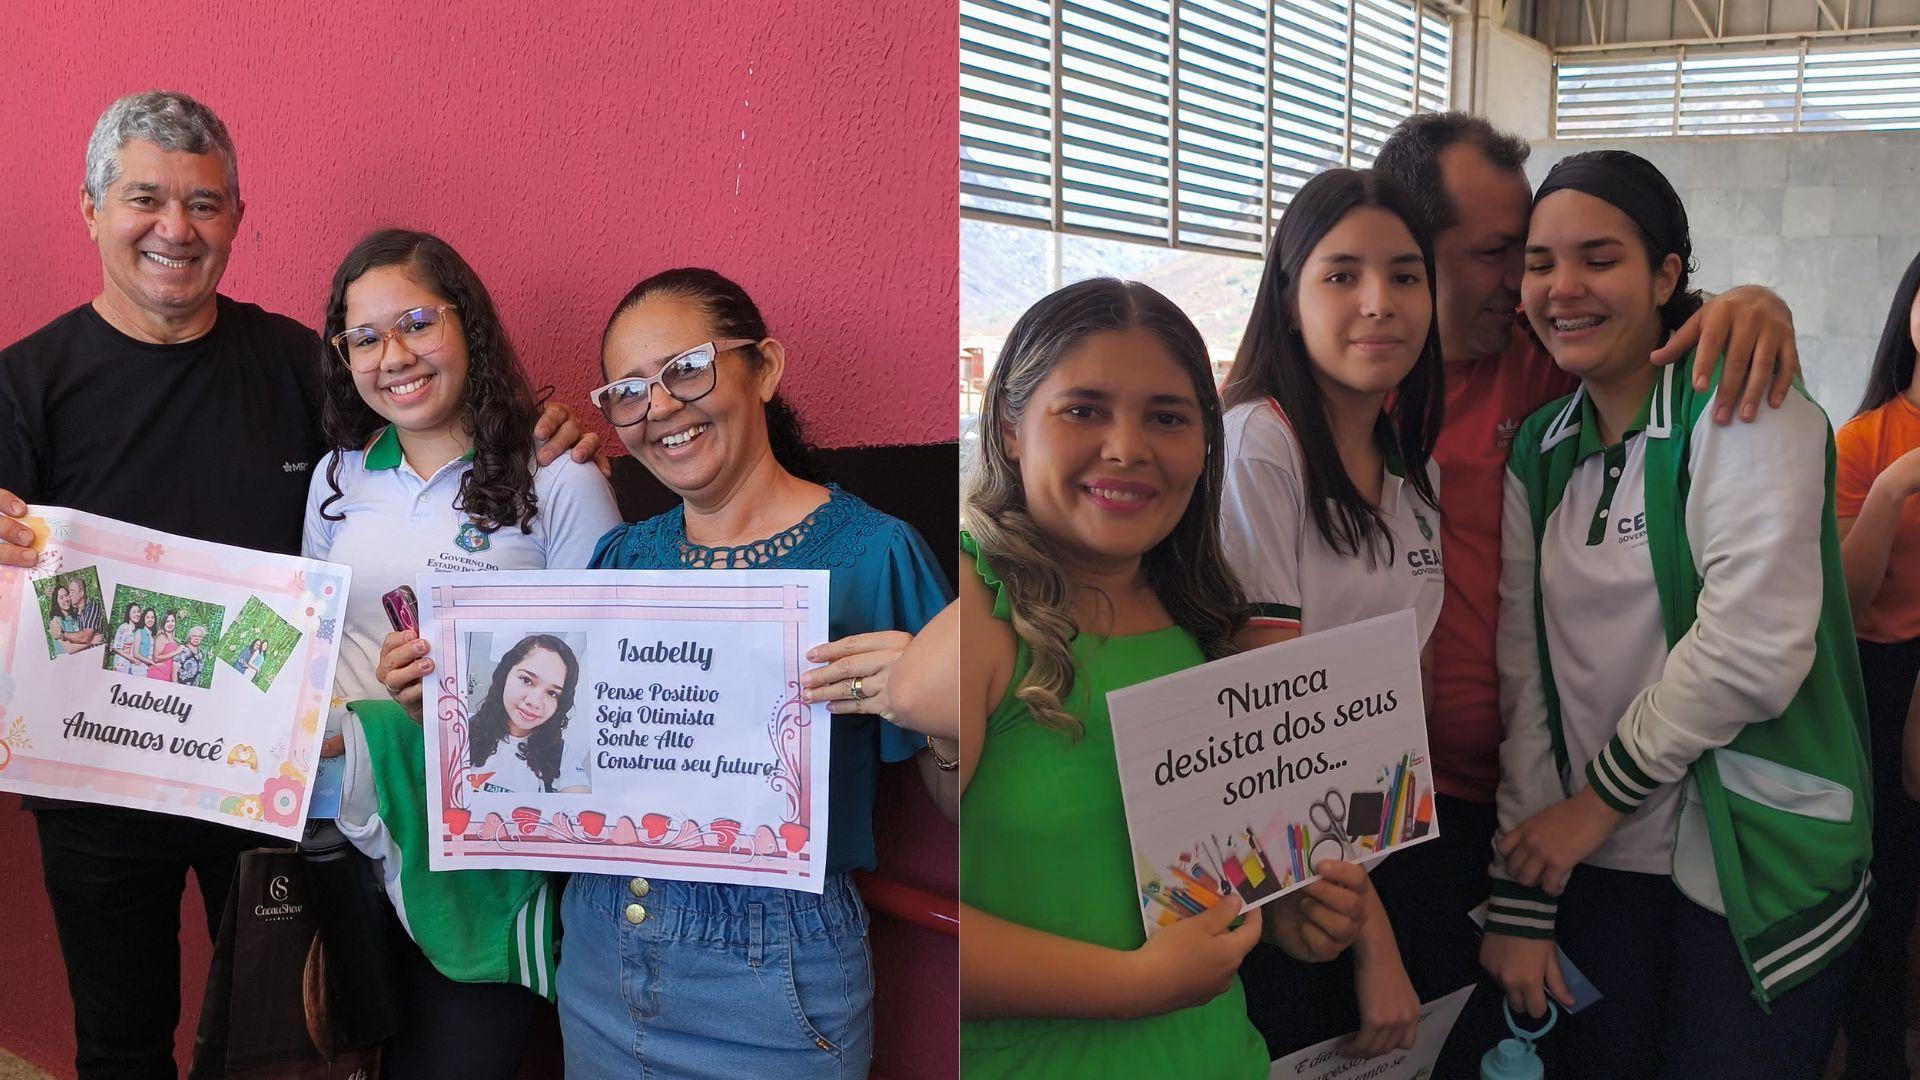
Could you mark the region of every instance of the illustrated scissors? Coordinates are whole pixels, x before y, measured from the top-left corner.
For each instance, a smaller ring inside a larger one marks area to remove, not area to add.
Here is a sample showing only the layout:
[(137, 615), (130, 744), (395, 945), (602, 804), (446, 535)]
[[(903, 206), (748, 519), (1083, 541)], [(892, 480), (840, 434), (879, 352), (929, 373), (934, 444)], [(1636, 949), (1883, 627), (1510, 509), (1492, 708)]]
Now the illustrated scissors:
[[(1357, 851), (1347, 830), (1347, 805), (1345, 799), (1336, 791), (1330, 789), (1324, 799), (1309, 804), (1309, 821), (1321, 835), (1310, 847), (1309, 867), (1323, 858), (1334, 857), (1350, 862), (1356, 859)], [(1322, 854), (1322, 847), (1329, 844), (1334, 845), (1337, 855)]]

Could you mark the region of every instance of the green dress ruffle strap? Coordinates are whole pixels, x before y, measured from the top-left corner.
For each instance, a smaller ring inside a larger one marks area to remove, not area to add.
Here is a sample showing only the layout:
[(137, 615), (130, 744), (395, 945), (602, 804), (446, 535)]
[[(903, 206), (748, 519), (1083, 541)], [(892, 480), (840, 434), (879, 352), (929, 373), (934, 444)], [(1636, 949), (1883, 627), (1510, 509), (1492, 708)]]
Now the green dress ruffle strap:
[(1011, 622), (1011, 602), (1003, 583), (981, 552), (977, 541), (963, 529), (960, 533), (960, 544), (962, 552), (968, 556), (977, 575), (994, 593), (993, 617)]

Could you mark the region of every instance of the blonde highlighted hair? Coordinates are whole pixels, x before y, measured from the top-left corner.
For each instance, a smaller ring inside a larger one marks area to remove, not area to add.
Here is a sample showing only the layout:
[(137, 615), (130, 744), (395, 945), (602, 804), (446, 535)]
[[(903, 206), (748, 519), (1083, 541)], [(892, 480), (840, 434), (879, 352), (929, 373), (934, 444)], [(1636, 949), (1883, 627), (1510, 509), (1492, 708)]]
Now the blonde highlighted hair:
[(1077, 674), (1070, 643), (1079, 631), (1071, 612), (1074, 586), (1062, 571), (1056, 544), (1027, 512), (1018, 464), (1007, 455), (1005, 431), (1019, 424), (1033, 392), (1066, 353), (1094, 333), (1142, 328), (1154, 333), (1191, 378), (1202, 415), (1208, 457), (1201, 477), (1175, 529), (1143, 556), (1142, 570), (1150, 586), (1175, 623), (1193, 635), (1209, 660), (1233, 652), (1232, 636), (1246, 623), (1247, 605), (1221, 549), (1218, 525), (1223, 474), (1223, 418), (1208, 355), (1199, 331), (1177, 306), (1149, 286), (1107, 277), (1072, 284), (1038, 301), (1015, 322), (986, 388), (975, 450), (963, 481), (962, 524), (977, 544), (982, 561), (999, 580), (1010, 606), (1012, 627), (1033, 658), (1014, 693), (1042, 726), (1078, 735), (1081, 723), (1065, 706)]

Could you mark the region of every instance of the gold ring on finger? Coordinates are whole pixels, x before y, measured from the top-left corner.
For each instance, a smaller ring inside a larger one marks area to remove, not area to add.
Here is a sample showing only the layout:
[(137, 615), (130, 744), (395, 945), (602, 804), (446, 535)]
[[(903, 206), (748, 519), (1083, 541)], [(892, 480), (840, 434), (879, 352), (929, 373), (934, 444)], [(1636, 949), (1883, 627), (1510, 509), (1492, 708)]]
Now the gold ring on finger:
[(850, 683), (850, 695), (852, 700), (859, 701), (864, 700), (867, 696), (863, 688), (863, 677), (854, 677)]

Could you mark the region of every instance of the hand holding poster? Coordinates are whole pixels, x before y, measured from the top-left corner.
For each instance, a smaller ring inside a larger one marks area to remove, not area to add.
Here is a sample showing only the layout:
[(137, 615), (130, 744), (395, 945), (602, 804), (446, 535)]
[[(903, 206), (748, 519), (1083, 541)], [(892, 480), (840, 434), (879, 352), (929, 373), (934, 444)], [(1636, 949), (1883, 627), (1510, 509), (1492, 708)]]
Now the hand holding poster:
[(830, 741), (825, 707), (800, 702), (798, 681), (808, 648), (827, 639), (827, 571), (666, 571), (484, 572), (420, 575), (422, 634), (441, 661), (440, 676), (427, 701), (428, 796), (439, 818), (429, 859), (433, 869), (509, 867), (622, 874), (823, 891)]
[(0, 790), (184, 815), (296, 840), (302, 832), (338, 648), (337, 631), (351, 575), (346, 567), (184, 538), (58, 507), (31, 507), (24, 522), (35, 534), (36, 566), (0, 570)]
[(1419, 667), (1419, 646), (1412, 612), (1404, 611), (1208, 663), (1108, 694), (1115, 748), (1147, 933), (1211, 906), (1232, 891), (1251, 909), (1315, 880), (1312, 867), (1325, 858), (1365, 863), (1389, 850), (1437, 836)]

